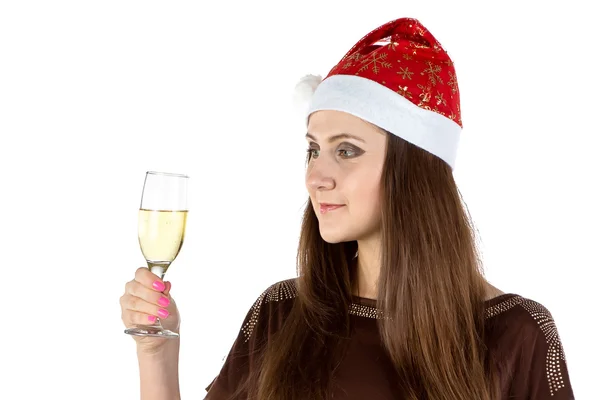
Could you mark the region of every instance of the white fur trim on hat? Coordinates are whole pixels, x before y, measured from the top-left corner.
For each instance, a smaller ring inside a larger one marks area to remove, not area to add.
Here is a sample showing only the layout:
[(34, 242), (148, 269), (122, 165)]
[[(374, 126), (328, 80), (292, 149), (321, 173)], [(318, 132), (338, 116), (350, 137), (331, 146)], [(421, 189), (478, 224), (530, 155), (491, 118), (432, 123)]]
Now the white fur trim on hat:
[(372, 80), (358, 76), (357, 75), (331, 75), (319, 84), (311, 98), (310, 104), (304, 116), (307, 124), (309, 114), (319, 110), (335, 110), (349, 113), (373, 124), (396, 135), (444, 160), (454, 169), (455, 162), (462, 128), (454, 121), (436, 112), (419, 107), (401, 95), (386, 87)]

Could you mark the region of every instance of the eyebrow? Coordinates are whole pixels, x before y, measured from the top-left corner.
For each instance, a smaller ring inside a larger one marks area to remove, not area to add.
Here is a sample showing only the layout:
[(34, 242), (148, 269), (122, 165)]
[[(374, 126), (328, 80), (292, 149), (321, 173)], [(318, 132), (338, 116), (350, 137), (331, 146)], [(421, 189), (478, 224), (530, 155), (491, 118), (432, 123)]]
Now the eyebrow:
[[(354, 139), (364, 143), (366, 143), (365, 140), (357, 136), (346, 133), (340, 133), (342, 134), (337, 134), (330, 137), (329, 138), (327, 142), (332, 143), (340, 139)], [(309, 138), (315, 141), (317, 141), (317, 140), (314, 136), (309, 133), (307, 133), (305, 138)]]

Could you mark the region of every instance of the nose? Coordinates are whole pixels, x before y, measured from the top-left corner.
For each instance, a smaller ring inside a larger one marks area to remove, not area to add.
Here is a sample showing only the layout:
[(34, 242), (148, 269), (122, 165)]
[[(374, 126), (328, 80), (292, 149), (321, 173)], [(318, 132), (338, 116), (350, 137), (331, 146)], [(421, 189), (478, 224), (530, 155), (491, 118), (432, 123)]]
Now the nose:
[(335, 180), (332, 172), (332, 168), (328, 166), (325, 157), (318, 157), (320, 158), (311, 160), (306, 172), (306, 185), (309, 190), (330, 190), (335, 188)]

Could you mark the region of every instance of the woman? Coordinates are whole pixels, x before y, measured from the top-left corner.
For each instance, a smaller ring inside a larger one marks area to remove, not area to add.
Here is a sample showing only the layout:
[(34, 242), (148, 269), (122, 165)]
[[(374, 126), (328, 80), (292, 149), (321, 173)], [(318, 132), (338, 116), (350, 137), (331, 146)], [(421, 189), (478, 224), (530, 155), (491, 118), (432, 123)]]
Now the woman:
[[(304, 215), (298, 254), (298, 277), (271, 285), (258, 298), (249, 311), (222, 370), (207, 388), (207, 399), (415, 399), (573, 399), (564, 352), (551, 314), (543, 305), (512, 293), (504, 293), (487, 282), (482, 273), (471, 222), (452, 175), (462, 125), (458, 88), (453, 63), (435, 37), (417, 20), (401, 18), (383, 25), (366, 35), (341, 60), (323, 80), (307, 77), (299, 89), (309, 87), (310, 103), (306, 114), (308, 150), (306, 177), (309, 200)], [(176, 307), (169, 294), (170, 287), (142, 267), (127, 287), (121, 302), (126, 327), (160, 316), (165, 326), (177, 332), (179, 319)], [(177, 375), (178, 342), (137, 338), (143, 399), (179, 398)]]

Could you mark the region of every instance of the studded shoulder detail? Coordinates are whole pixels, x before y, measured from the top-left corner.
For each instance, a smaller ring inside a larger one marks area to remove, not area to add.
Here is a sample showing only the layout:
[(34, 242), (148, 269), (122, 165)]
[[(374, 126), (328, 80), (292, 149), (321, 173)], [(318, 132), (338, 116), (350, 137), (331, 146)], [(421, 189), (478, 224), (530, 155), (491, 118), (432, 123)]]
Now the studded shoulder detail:
[(528, 299), (524, 299), (520, 302), (520, 306), (524, 308), (535, 321), (543, 333), (547, 346), (545, 357), (545, 363), (546, 377), (548, 382), (551, 395), (553, 395), (560, 389), (565, 387), (564, 376), (563, 372), (567, 372), (561, 370), (561, 360), (566, 366), (566, 359), (565, 354), (557, 327), (552, 315), (548, 309), (543, 305), (533, 300)]
[(297, 289), (295, 283), (295, 278), (278, 282), (268, 287), (258, 298), (254, 303), (249, 313), (250, 316), (241, 328), (246, 342), (250, 339), (255, 326), (258, 320), (262, 306), (266, 303), (273, 302), (277, 302), (283, 300), (292, 299), (297, 296)]
[(485, 313), (485, 319), (491, 318), (509, 310), (516, 306), (521, 304), (525, 299), (518, 295), (510, 298), (500, 303), (493, 306), (487, 307)]
[(265, 302), (273, 302), (295, 298), (298, 294), (295, 279), (289, 279), (274, 284), (269, 287), (264, 293), (265, 298)]

